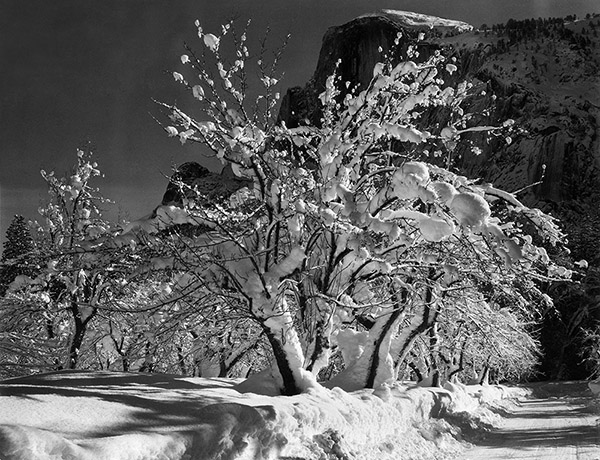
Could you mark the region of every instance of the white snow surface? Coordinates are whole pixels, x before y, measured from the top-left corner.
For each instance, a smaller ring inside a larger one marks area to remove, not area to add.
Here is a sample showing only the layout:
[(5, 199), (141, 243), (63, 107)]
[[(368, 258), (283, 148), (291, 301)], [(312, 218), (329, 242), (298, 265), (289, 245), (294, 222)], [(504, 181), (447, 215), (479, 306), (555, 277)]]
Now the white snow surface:
[(237, 391), (236, 380), (196, 378), (156, 374), (65, 371), (0, 381), (0, 459), (5, 460), (113, 460), (288, 459), (422, 459), (458, 455), (464, 446), (455, 439), (459, 430), (443, 418), (481, 420), (491, 414), (482, 404), (517, 394), (502, 387), (449, 385), (444, 389), (421, 388), (406, 384), (385, 385), (376, 390), (364, 390), (348, 393), (338, 389), (312, 388), (300, 395), (289, 397), (262, 395), (269, 382), (256, 379), (254, 385), (245, 384), (243, 393)]
[(413, 28), (438, 29), (450, 29), (460, 33), (472, 30), (474, 28), (470, 24), (460, 21), (436, 17), (418, 13), (400, 10), (385, 9), (380, 12), (382, 13), (367, 14), (360, 17), (374, 16), (382, 14), (403, 26)]
[(595, 380), (588, 383), (588, 387), (595, 397), (599, 398), (600, 396), (600, 378)]

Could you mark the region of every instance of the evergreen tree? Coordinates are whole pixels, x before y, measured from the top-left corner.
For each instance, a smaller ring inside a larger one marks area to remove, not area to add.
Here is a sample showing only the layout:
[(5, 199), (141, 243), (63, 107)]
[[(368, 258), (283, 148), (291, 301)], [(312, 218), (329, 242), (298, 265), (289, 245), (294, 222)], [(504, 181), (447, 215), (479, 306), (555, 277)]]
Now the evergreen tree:
[(0, 295), (4, 295), (10, 284), (18, 275), (31, 274), (31, 269), (24, 257), (33, 249), (33, 241), (29, 227), (23, 216), (15, 215), (6, 232), (6, 238), (2, 255), (0, 269)]

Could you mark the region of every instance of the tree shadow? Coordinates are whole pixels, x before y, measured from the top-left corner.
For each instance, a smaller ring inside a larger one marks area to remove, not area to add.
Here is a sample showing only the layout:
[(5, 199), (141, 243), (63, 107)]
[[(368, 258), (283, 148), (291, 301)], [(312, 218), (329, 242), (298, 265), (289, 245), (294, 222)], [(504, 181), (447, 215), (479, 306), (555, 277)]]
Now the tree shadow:
[[(0, 396), (47, 400), (39, 397), (46, 395), (68, 398), (89, 398), (91, 404), (94, 399), (125, 405), (126, 417), (121, 417), (119, 422), (108, 426), (100, 426), (92, 433), (86, 433), (86, 437), (99, 437), (112, 436), (136, 432), (150, 432), (163, 429), (172, 430), (194, 431), (198, 427), (212, 427), (217, 428), (236, 419), (240, 418), (258, 426), (275, 417), (271, 406), (254, 407), (243, 404), (244, 397), (231, 388), (235, 382), (224, 379), (192, 379), (179, 376), (157, 374), (62, 371), (47, 374), (11, 379), (0, 382)], [(68, 410), (69, 402), (65, 401), (65, 410)], [(211, 428), (202, 432), (214, 432)], [(239, 395), (239, 403), (235, 402)]]
[[(600, 446), (600, 412), (596, 401), (587, 387), (587, 382), (555, 382), (553, 383), (542, 383), (534, 385), (533, 397), (518, 400), (514, 409), (490, 408), (506, 420), (506, 424), (499, 428), (495, 426), (472, 444), (479, 446), (485, 446), (493, 448), (506, 448), (522, 450), (543, 448), (547, 447), (556, 448), (572, 446)], [(561, 424), (561, 419), (566, 421)]]
[(543, 419), (562, 418), (579, 418), (599, 414), (598, 408), (591, 402), (590, 398), (566, 398), (544, 400), (546, 399), (531, 399), (518, 402), (519, 411), (512, 411), (504, 409), (494, 410), (505, 418)]
[(561, 381), (557, 382), (535, 382), (526, 386), (533, 391), (533, 397), (541, 399), (567, 397), (587, 397), (592, 396), (586, 381)]
[(124, 387), (141, 385), (169, 389), (192, 389), (230, 387), (234, 385), (223, 379), (194, 379), (179, 375), (163, 374), (115, 372), (107, 371), (88, 371), (67, 370), (61, 371), (9, 379), (0, 382), (0, 387), (10, 387), (18, 385), (45, 385), (53, 387), (100, 387), (115, 386)]
[(534, 429), (529, 428), (505, 430), (501, 429), (497, 429), (490, 432), (484, 437), (478, 440), (477, 445), (482, 446), (495, 447), (499, 448), (508, 447), (515, 449), (538, 449), (544, 447), (584, 446), (586, 445), (597, 446), (600, 440), (599, 431), (598, 426), (586, 425), (562, 428)]

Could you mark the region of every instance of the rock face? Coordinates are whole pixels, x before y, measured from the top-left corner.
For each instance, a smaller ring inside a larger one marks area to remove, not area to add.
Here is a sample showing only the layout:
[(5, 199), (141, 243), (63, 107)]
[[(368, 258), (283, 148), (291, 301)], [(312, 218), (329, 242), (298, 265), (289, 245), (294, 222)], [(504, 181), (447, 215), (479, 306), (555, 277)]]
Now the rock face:
[(245, 186), (249, 185), (249, 181), (235, 176), (230, 168), (226, 168), (220, 173), (212, 173), (206, 168), (195, 162), (187, 162), (178, 167), (171, 177), (165, 193), (162, 200), (161, 205), (170, 205), (182, 207), (185, 199), (192, 199), (204, 201), (208, 204), (227, 198), (233, 193)]
[[(507, 119), (513, 119), (524, 132), (510, 140), (496, 139), (488, 143), (479, 138), (482, 153), (476, 156), (465, 148), (458, 152), (460, 158), (457, 164), (466, 174), (480, 177), (510, 191), (524, 190), (519, 197), (529, 204), (549, 210), (592, 196), (600, 191), (600, 145), (598, 137), (600, 118), (600, 40), (589, 33), (586, 38), (582, 33), (595, 27), (600, 28), (600, 17), (575, 23), (532, 21), (512, 22), (494, 31), (478, 31), (463, 23), (413, 13), (385, 10), (380, 13), (361, 17), (343, 25), (330, 28), (326, 33), (314, 75), (304, 88), (291, 88), (284, 97), (279, 118), (291, 128), (307, 122), (319, 124), (318, 95), (324, 90), (326, 79), (337, 67), (342, 80), (363, 89), (371, 79), (373, 66), (387, 53), (397, 59), (402, 59), (409, 45), (416, 44), (420, 59), (427, 59), (435, 50), (443, 49), (445, 54), (456, 58), (459, 70), (455, 75), (458, 80), (471, 80), (482, 95), (474, 100), (472, 110), (492, 107), (491, 122), (500, 124)], [(416, 43), (415, 39), (423, 31), (426, 38)], [(444, 120), (431, 119), (433, 124)]]
[[(362, 16), (342, 26), (329, 28), (324, 37), (316, 70), (314, 75), (315, 89), (324, 90), (327, 77), (332, 74), (339, 60), (338, 73), (343, 81), (356, 82), (361, 90), (368, 84), (372, 77), (375, 64), (381, 60), (383, 55), (389, 54), (399, 57), (406, 54), (407, 47), (412, 44), (419, 33), (427, 32), (435, 36), (449, 36), (471, 30), (471, 26), (463, 22), (447, 20), (413, 13), (389, 10), (384, 10), (380, 13)], [(437, 50), (440, 46), (431, 42), (424, 42), (418, 48), (422, 59), (428, 58), (433, 50)]]
[[(325, 35), (314, 75), (304, 88), (295, 87), (288, 90), (282, 101), (279, 118), (289, 127), (295, 127), (307, 123), (318, 124), (320, 117), (318, 95), (324, 91), (327, 78), (336, 70), (342, 81), (349, 81), (362, 90), (372, 78), (374, 65), (381, 60), (383, 55), (388, 54), (399, 57), (406, 54), (407, 49), (415, 40), (420, 32), (427, 31), (436, 36), (448, 36), (471, 30), (471, 26), (462, 22), (430, 17), (420, 14), (383, 9), (382, 13), (362, 16), (344, 25), (329, 28)], [(428, 58), (433, 51), (441, 48), (437, 43), (425, 42), (418, 47), (422, 59)]]

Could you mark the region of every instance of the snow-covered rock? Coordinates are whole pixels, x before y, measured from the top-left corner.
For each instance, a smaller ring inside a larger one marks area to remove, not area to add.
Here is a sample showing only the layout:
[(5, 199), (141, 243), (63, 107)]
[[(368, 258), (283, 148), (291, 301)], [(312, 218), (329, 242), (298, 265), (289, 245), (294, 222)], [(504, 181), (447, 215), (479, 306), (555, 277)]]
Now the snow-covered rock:
[[(435, 29), (442, 32), (455, 32), (460, 33), (473, 30), (473, 26), (465, 22), (449, 19), (441, 18), (429, 15), (406, 11), (387, 9), (383, 9), (380, 14), (391, 19), (399, 25), (403, 27), (418, 29), (422, 28), (428, 30)], [(361, 17), (368, 17), (372, 15), (365, 15)]]

